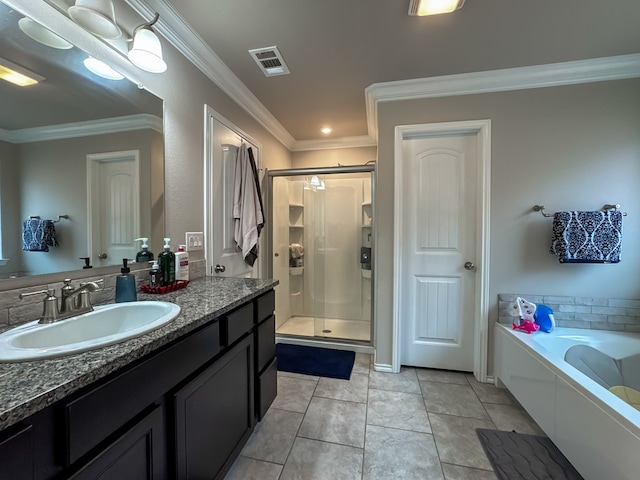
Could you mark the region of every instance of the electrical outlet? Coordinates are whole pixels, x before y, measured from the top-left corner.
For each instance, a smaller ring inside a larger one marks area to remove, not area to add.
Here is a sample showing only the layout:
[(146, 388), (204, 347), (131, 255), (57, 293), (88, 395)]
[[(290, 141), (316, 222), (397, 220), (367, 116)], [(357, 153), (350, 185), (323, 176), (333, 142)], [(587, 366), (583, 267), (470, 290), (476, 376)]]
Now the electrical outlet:
[(186, 250), (189, 251), (203, 250), (204, 246), (204, 237), (203, 232), (185, 232), (185, 240)]

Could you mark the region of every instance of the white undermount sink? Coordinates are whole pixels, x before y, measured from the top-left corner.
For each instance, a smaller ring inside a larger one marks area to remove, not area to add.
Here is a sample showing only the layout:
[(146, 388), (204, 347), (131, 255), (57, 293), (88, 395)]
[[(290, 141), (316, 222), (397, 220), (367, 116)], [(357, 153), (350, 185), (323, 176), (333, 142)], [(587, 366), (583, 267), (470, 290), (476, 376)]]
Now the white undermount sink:
[(178, 316), (181, 307), (169, 302), (153, 301), (142, 301), (113, 304), (94, 307), (94, 311), (49, 324), (40, 324), (36, 321), (15, 328), (0, 334), (0, 362), (11, 362), (33, 360), (69, 355), (110, 345), (147, 333), (166, 324)]

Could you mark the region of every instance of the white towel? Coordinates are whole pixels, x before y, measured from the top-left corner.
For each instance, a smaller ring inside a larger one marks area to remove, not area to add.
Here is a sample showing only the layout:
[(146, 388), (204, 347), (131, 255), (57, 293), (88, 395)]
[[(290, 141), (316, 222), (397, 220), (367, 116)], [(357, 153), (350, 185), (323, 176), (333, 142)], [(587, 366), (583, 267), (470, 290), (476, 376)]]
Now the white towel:
[(235, 168), (234, 203), (233, 211), (234, 223), (234, 239), (242, 252), (243, 258), (247, 258), (252, 249), (257, 246), (259, 235), (259, 228), (264, 222), (263, 216), (260, 205), (260, 199), (257, 191), (248, 153), (246, 144), (243, 143), (239, 149), (237, 154)]

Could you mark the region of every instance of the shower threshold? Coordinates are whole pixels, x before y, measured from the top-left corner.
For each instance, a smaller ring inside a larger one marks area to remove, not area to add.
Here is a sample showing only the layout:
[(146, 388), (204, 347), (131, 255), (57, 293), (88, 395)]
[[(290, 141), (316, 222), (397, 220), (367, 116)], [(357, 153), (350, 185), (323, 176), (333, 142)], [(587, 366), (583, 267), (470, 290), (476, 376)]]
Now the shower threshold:
[[(371, 339), (371, 326), (370, 322), (361, 320), (350, 320), (301, 316), (294, 316), (286, 320), (275, 332), (279, 335), (290, 335), (304, 337), (333, 339), (344, 340), (351, 340), (361, 342), (369, 342)], [(315, 328), (316, 322), (320, 322), (321, 330), (321, 335), (315, 335)]]

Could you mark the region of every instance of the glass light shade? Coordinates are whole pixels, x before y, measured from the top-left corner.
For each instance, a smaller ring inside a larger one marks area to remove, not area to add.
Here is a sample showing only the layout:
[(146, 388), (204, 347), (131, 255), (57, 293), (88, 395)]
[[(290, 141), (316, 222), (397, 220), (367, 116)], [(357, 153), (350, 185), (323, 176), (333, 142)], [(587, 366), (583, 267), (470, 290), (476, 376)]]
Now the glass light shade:
[(132, 46), (128, 53), (129, 60), (135, 65), (143, 70), (153, 73), (161, 73), (167, 70), (167, 66), (162, 57), (162, 49), (160, 41), (154, 32), (148, 28), (143, 27), (136, 31), (134, 37)]
[(103, 78), (111, 80), (121, 80), (125, 77), (119, 73), (105, 63), (92, 57), (87, 57), (83, 62), (86, 68), (93, 73)]
[(436, 14), (449, 13), (459, 9), (464, 4), (464, 0), (420, 0), (417, 11), (417, 16), (423, 16)]
[(32, 19), (27, 17), (24, 17), (18, 21), (19, 28), (28, 36), (40, 43), (53, 48), (60, 49), (69, 49), (73, 47), (73, 45)]
[(121, 32), (115, 21), (115, 8), (112, 0), (76, 0), (75, 5), (68, 8), (68, 13), (73, 20), (88, 31), (103, 38), (112, 40), (120, 37)]
[(310, 185), (315, 186), (320, 186), (321, 184), (319, 179), (318, 176), (314, 175), (313, 175), (310, 180)]

